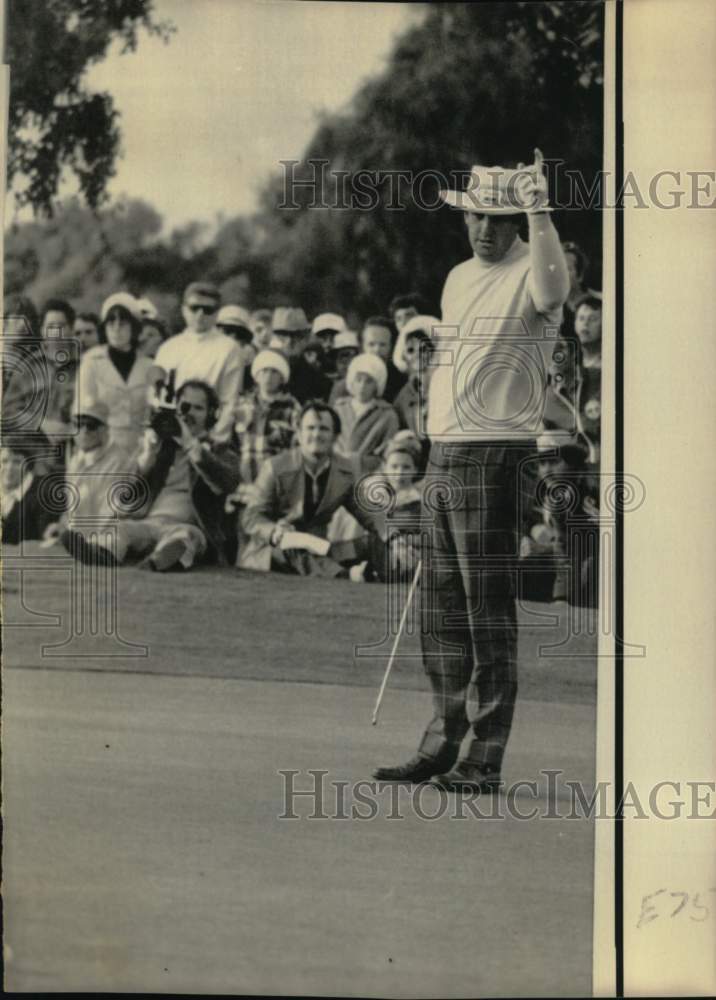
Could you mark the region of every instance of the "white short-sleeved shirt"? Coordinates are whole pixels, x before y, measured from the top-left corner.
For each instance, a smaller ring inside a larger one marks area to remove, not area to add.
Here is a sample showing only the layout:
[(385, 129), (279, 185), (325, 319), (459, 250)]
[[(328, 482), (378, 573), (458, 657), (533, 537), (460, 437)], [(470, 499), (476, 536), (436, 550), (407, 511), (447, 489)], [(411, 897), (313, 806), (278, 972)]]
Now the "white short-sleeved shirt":
[(540, 428), (543, 408), (548, 364), (557, 338), (562, 316), (561, 308), (549, 313), (538, 313), (531, 290), (529, 246), (517, 237), (503, 259), (493, 264), (476, 257), (457, 265), (449, 274), (442, 294), (442, 325), (434, 334), (436, 353), (433, 357), (429, 390), (427, 432), (432, 441), (465, 441), (522, 440), (533, 438)]
[(185, 382), (196, 379), (206, 382), (215, 389), (221, 404), (219, 418), (211, 434), (217, 440), (226, 438), (230, 433), (234, 407), (242, 388), (245, 360), (239, 347), (229, 336), (215, 329), (206, 333), (198, 334), (187, 330), (170, 338), (159, 347), (154, 363), (168, 372), (175, 370), (175, 387), (177, 392)]

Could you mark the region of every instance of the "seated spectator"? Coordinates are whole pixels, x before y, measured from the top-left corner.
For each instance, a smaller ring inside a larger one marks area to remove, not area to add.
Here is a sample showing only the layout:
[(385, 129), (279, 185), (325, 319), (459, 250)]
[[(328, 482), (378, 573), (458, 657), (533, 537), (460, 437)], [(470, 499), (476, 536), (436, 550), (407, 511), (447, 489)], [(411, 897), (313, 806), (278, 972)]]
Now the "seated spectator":
[(158, 350), (155, 360), (169, 378), (173, 371), (177, 390), (188, 380), (204, 381), (213, 388), (219, 398), (220, 409), (210, 435), (218, 441), (227, 441), (231, 437), (236, 400), (243, 389), (245, 362), (238, 345), (215, 326), (220, 303), (220, 293), (214, 284), (204, 282), (193, 282), (184, 291), (182, 314), (187, 327), (184, 331), (166, 340)]
[(354, 331), (347, 330), (339, 333), (334, 339), (333, 346), (328, 355), (328, 364), (333, 382), (330, 394), (331, 406), (335, 403), (337, 399), (346, 394), (345, 387), (345, 380), (349, 364), (360, 352), (360, 345), (357, 336)]
[(397, 294), (391, 302), (389, 308), (389, 315), (394, 325), (399, 333), (407, 322), (412, 318), (418, 315), (425, 314), (427, 310), (425, 304), (423, 297), (417, 292)]
[(142, 326), (138, 302), (130, 293), (120, 292), (112, 295), (104, 302), (101, 311), (100, 335), (103, 342), (87, 351), (80, 363), (75, 409), (80, 413), (86, 400), (101, 400), (108, 406), (110, 438), (129, 454), (134, 449), (144, 428), (148, 410), (147, 395), (147, 380), (152, 367), (152, 359), (138, 355), (137, 346)]
[(281, 353), (268, 349), (258, 353), (252, 365), (252, 376), (256, 386), (253, 391), (240, 397), (236, 409), (235, 431), (239, 442), (241, 483), (251, 483), (255, 480), (261, 465), (267, 458), (291, 447), (294, 439), (300, 407), (295, 398), (284, 390), (290, 375), (289, 363)]
[(341, 431), (335, 445), (336, 451), (345, 456), (380, 454), (389, 440), (397, 431), (399, 426), (397, 414), (391, 405), (381, 398), (386, 385), (387, 369), (381, 358), (373, 354), (360, 354), (351, 361), (347, 370), (346, 381), (349, 396), (339, 399), (334, 407), (340, 419)]
[(258, 351), (269, 347), (273, 332), (272, 325), (272, 314), (270, 309), (257, 309), (252, 312), (250, 316), (250, 325), (252, 332), (254, 345)]
[[(366, 492), (375, 494), (383, 484), (393, 495), (391, 515), (394, 519), (392, 524), (388, 521), (390, 530), (385, 551), (376, 553), (382, 557), (376, 562), (367, 561), (362, 568), (363, 579), (376, 578), (384, 582), (394, 582), (398, 579), (412, 579), (420, 555), (421, 545), (420, 527), (421, 515), (421, 497), (420, 480), (423, 450), (421, 441), (408, 431), (400, 431), (387, 443), (381, 468), (378, 473), (366, 479)], [(351, 574), (354, 578), (357, 571), (351, 570)]]
[(331, 350), (335, 336), (339, 333), (347, 329), (346, 323), (343, 317), (337, 314), (329, 313), (324, 313), (315, 317), (311, 326), (311, 337), (316, 339), (321, 342), (326, 353)]
[[(377, 355), (386, 363), (387, 377), (386, 387), (383, 398), (391, 404), (406, 381), (406, 376), (397, 369), (392, 359), (393, 344), (394, 340), (392, 322), (385, 317), (375, 316), (366, 320), (361, 335), (362, 349), (364, 353)], [(342, 397), (348, 395), (345, 378), (336, 382), (331, 393), (331, 402), (333, 403)]]
[(325, 374), (312, 367), (305, 359), (302, 352), (309, 338), (310, 327), (303, 309), (298, 307), (279, 307), (274, 312), (272, 322), (273, 327), (272, 348), (276, 346), (286, 354), (290, 367), (290, 376), (287, 388), (302, 406), (308, 399), (327, 399), (332, 384)]
[(42, 498), (41, 487), (46, 465), (37, 455), (37, 451), (26, 442), (9, 442), (2, 446), (2, 543), (16, 545), (24, 541), (41, 539), (53, 518)]
[(163, 418), (146, 431), (131, 471), (146, 477), (149, 497), (140, 517), (120, 520), (117, 525), (116, 550), (112, 552), (98, 545), (89, 543), (75, 532), (70, 532), (64, 543), (80, 561), (104, 564), (123, 563), (128, 555), (145, 556), (140, 568), (162, 572), (174, 569), (190, 569), (199, 558), (226, 564), (231, 527), (224, 512), (225, 498), (239, 485), (238, 456), (230, 445), (209, 439), (209, 431), (219, 409), (218, 396), (208, 384), (189, 380), (178, 390), (176, 424)]
[[(44, 305), (40, 319), (40, 335), (39, 348), (33, 343), (26, 352), (16, 344), (12, 355), (4, 358), (3, 373), (3, 431), (42, 432), (49, 436), (63, 440), (67, 439), (73, 431), (72, 408), (78, 351), (71, 334), (76, 313), (64, 299), (50, 299)], [(27, 330), (26, 317), (14, 317), (14, 327)]]
[[(304, 405), (300, 417), (297, 447), (267, 460), (262, 467), (242, 519), (249, 542), (240, 555), (240, 568), (274, 570), (304, 575), (314, 573), (332, 577), (348, 575), (348, 566), (364, 562), (373, 545), (383, 546), (385, 526), (356, 495), (356, 483), (368, 468), (368, 460), (347, 459), (334, 453), (334, 443), (340, 431), (340, 420), (333, 409), (321, 401), (312, 401)], [(328, 525), (335, 511), (344, 506), (366, 530), (365, 538), (347, 543), (348, 551), (338, 551), (334, 545), (325, 555), (304, 548), (286, 548), (286, 540), (293, 542), (290, 532), (305, 532), (325, 541)]]
[(167, 328), (161, 317), (155, 316), (153, 317), (143, 317), (141, 329), (138, 339), (137, 346), (137, 355), (143, 357), (151, 359), (155, 358), (161, 345), (167, 338)]
[(434, 317), (418, 316), (410, 319), (401, 332), (399, 339), (399, 345), (402, 340), (402, 354), (400, 362), (407, 374), (407, 381), (396, 397), (394, 404), (401, 427), (408, 429), (421, 439), (426, 439), (426, 431), (428, 391), (431, 369), (430, 364), (434, 349), (434, 343), (431, 336), (431, 329), (440, 322)]
[(75, 319), (73, 331), (74, 336), (78, 339), (80, 350), (80, 356), (82, 356), (91, 348), (97, 346), (100, 342), (100, 334), (99, 332), (100, 320), (96, 313), (89, 312), (78, 313)]
[(126, 482), (126, 475), (131, 467), (130, 455), (110, 438), (108, 405), (102, 401), (83, 397), (75, 418), (76, 430), (72, 450), (65, 467), (64, 477), (76, 499), (71, 511), (62, 515), (59, 521), (51, 524), (45, 533), (45, 538), (58, 538), (70, 551), (75, 536), (84, 536), (85, 532), (98, 530), (103, 524), (116, 519), (117, 513), (110, 504), (113, 484)]
[[(560, 600), (566, 598), (571, 604), (593, 606), (597, 599), (598, 550), (598, 478), (590, 473), (585, 462), (585, 450), (576, 444), (564, 444), (561, 436), (542, 434), (537, 441), (539, 460), (534, 504), (526, 510), (520, 553), (522, 569), (522, 596), (528, 599)], [(538, 565), (538, 573), (530, 569), (530, 562)]]

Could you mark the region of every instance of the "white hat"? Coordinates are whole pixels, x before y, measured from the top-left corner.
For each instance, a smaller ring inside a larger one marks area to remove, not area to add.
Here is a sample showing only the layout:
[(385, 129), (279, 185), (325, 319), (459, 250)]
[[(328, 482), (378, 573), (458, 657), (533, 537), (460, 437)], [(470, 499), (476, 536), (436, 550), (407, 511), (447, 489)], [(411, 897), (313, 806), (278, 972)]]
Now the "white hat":
[(75, 410), (76, 417), (85, 416), (93, 418), (101, 423), (107, 425), (109, 418), (109, 408), (107, 404), (101, 400), (90, 399), (79, 403)]
[(404, 352), (408, 336), (417, 331), (423, 331), (432, 338), (434, 328), (441, 325), (441, 320), (434, 316), (422, 314), (410, 318), (400, 331), (394, 350), (393, 359), (393, 363), (401, 372), (405, 372), (408, 366), (404, 359)]
[(353, 358), (348, 367), (346, 375), (346, 387), (350, 393), (357, 374), (363, 373), (371, 377), (377, 383), (377, 395), (381, 398), (384, 392), (387, 380), (387, 369), (385, 363), (378, 355), (363, 353)]
[(250, 331), (250, 313), (244, 308), (238, 305), (232, 304), (221, 306), (216, 319), (216, 325), (220, 326), (224, 325), (231, 326), (243, 327)]
[(525, 167), (518, 170), (506, 169), (498, 166), (492, 167), (473, 166), (466, 191), (440, 190), (440, 197), (450, 206), (464, 211), (492, 215), (515, 215), (526, 212), (538, 207), (543, 211), (553, 210), (546, 204), (527, 203), (527, 195), (523, 190), (523, 185), (529, 181), (529, 175), (534, 171), (535, 167)]
[(332, 351), (337, 351), (348, 348), (354, 348), (360, 352), (360, 345), (357, 334), (353, 331), (344, 329), (335, 336), (332, 346)]
[(345, 321), (343, 317), (337, 314), (325, 313), (317, 316), (313, 321), (311, 328), (311, 332), (315, 334), (325, 330), (332, 330), (338, 332), (347, 330)]
[(303, 309), (299, 307), (277, 307), (274, 311), (272, 319), (272, 328), (276, 332), (303, 334), (311, 328)]
[(109, 296), (104, 302), (101, 309), (101, 321), (105, 321), (110, 311), (114, 307), (119, 306), (125, 309), (136, 319), (140, 320), (142, 316), (139, 302), (134, 296), (127, 292), (118, 292)]
[(141, 316), (146, 319), (157, 319), (159, 315), (157, 309), (148, 297), (142, 297), (137, 300), (137, 302)]
[(264, 349), (257, 354), (252, 363), (251, 368), (251, 374), (254, 379), (259, 371), (267, 369), (273, 369), (279, 372), (282, 376), (284, 383), (288, 382), (290, 375), (290, 369), (289, 364), (284, 355), (278, 351), (270, 349)]

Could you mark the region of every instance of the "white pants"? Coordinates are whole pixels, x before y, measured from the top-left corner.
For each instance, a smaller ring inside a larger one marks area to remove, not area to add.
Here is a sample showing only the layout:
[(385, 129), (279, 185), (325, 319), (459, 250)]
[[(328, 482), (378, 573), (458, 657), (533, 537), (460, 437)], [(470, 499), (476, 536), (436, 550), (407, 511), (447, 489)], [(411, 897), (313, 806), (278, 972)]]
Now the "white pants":
[(188, 570), (206, 550), (207, 546), (205, 535), (197, 526), (186, 523), (180, 523), (161, 517), (150, 517), (139, 520), (122, 520), (117, 524), (116, 559), (122, 563), (130, 551), (140, 556), (149, 552), (158, 553), (168, 544), (177, 540), (183, 541), (187, 549), (179, 562)]

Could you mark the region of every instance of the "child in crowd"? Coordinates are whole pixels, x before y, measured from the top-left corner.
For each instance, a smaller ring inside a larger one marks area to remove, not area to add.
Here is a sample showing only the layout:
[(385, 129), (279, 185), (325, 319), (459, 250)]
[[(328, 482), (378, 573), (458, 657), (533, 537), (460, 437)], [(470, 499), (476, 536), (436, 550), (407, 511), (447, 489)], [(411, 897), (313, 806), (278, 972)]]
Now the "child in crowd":
[(376, 355), (363, 353), (351, 360), (346, 376), (346, 386), (350, 395), (337, 400), (334, 405), (341, 421), (341, 432), (336, 443), (336, 451), (345, 456), (380, 454), (389, 440), (398, 431), (398, 417), (393, 407), (381, 398), (385, 389), (387, 378), (387, 370), (384, 361)]
[(296, 399), (284, 390), (290, 375), (289, 364), (283, 354), (273, 349), (264, 349), (257, 354), (251, 366), (251, 375), (256, 387), (250, 392), (240, 396), (236, 406), (235, 430), (239, 444), (241, 480), (243, 484), (254, 483), (263, 460), (292, 446), (300, 407)]

